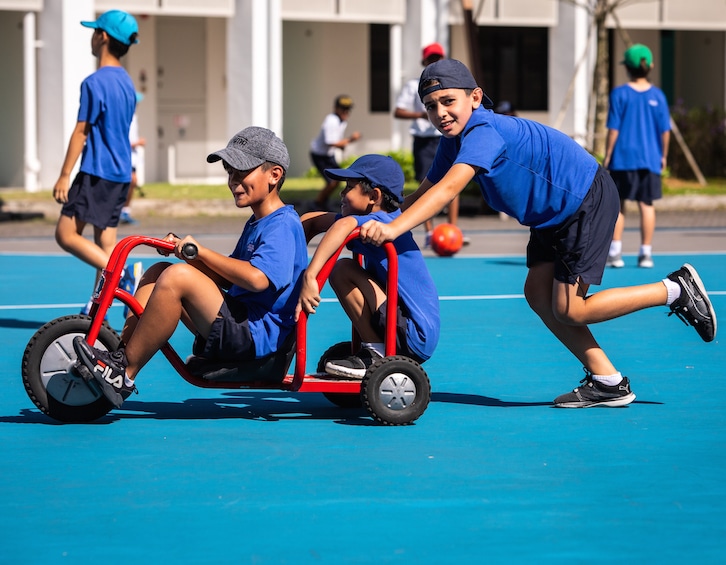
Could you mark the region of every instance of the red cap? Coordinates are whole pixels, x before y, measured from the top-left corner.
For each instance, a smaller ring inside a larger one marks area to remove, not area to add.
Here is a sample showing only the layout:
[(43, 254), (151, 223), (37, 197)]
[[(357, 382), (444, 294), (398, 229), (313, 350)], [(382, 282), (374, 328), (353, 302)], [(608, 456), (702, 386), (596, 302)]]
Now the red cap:
[(422, 51), (422, 60), (425, 60), (432, 56), (437, 55), (441, 57), (445, 57), (445, 53), (444, 49), (442, 45), (438, 43), (433, 43), (424, 47)]

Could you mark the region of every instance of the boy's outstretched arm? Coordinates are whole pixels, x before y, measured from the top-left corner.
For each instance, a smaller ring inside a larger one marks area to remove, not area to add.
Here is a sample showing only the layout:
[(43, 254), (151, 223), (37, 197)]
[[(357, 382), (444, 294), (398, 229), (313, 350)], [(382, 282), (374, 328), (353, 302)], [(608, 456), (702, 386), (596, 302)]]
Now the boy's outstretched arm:
[(295, 316), (296, 322), (299, 317), (300, 312), (304, 310), (307, 314), (313, 314), (320, 303), (320, 291), (317, 281), (317, 277), (324, 265), (340, 247), (352, 230), (356, 228), (358, 223), (354, 217), (348, 216), (337, 220), (326, 233), (320, 242), (307, 269), (304, 274), (300, 295), (296, 309)]
[(325, 232), (332, 226), (335, 221), (336, 213), (328, 212), (317, 211), (313, 212), (307, 212), (301, 216), (301, 223), (302, 223), (307, 243), (318, 234)]
[(404, 233), (423, 223), (439, 212), (468, 185), (476, 173), (476, 169), (470, 165), (462, 163), (457, 163), (452, 166), (444, 177), (437, 183), (429, 188), (425, 188), (426, 179), (413, 196), (422, 192), (411, 205), (406, 202), (407, 207), (401, 215), (390, 223), (386, 224), (371, 220), (361, 226), (361, 238), (364, 242), (381, 245), (387, 241), (392, 241)]
[[(185, 261), (204, 273), (220, 287), (227, 288), (234, 284), (253, 292), (261, 292), (269, 288), (270, 282), (266, 274), (247, 261), (223, 255), (201, 244), (191, 236), (186, 236), (181, 239), (170, 233), (165, 239), (176, 244), (175, 256)], [(194, 243), (197, 248), (197, 257), (192, 260), (187, 260), (182, 253), (183, 246), (188, 243)]]

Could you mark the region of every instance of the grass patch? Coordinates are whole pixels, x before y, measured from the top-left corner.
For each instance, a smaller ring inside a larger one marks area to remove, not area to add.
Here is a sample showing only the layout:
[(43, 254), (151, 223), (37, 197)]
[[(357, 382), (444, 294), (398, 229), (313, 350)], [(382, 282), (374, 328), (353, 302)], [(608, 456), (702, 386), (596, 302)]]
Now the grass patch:
[[(143, 188), (144, 197), (152, 199), (169, 200), (210, 200), (227, 199), (229, 195), (229, 188), (225, 185), (202, 185), (186, 184), (173, 186), (167, 183), (147, 183)], [(688, 196), (701, 195), (705, 196), (726, 195), (726, 178), (719, 178), (707, 179), (707, 186), (701, 186), (695, 181), (667, 178), (663, 182), (663, 190), (664, 196)], [(322, 179), (318, 178), (295, 177), (286, 179), (282, 192), (283, 199), (294, 200), (313, 200), (322, 187)], [(16, 189), (2, 189), (0, 193), (0, 201), (10, 202), (16, 200), (31, 201), (41, 201), (52, 200), (52, 190), (47, 190), (31, 193)], [(408, 182), (404, 190), (407, 194), (416, 190), (417, 184)], [(479, 191), (473, 188), (470, 194), (475, 194)]]

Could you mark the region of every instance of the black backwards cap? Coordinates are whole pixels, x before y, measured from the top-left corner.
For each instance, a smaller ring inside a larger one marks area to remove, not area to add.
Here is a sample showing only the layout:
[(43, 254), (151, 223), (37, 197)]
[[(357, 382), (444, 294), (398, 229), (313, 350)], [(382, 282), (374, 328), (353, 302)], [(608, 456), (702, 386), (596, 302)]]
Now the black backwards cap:
[[(427, 95), (435, 91), (453, 88), (460, 89), (474, 89), (479, 87), (469, 69), (462, 62), (454, 59), (443, 59), (426, 66), (421, 75), (419, 83), (418, 93), (421, 100)], [(487, 95), (483, 94), (482, 102), (485, 107), (489, 108), (493, 107), (493, 103)]]

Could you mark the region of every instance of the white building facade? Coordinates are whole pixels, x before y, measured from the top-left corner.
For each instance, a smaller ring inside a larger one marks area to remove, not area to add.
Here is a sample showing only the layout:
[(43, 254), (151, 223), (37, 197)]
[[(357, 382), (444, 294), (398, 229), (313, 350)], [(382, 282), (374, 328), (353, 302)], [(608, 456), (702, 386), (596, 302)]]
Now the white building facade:
[[(146, 181), (223, 182), (216, 167), (206, 165), (206, 154), (224, 145), (233, 133), (249, 125), (268, 127), (282, 136), (291, 153), (290, 176), (300, 176), (311, 167), (307, 148), (338, 93), (351, 95), (355, 103), (348, 127), (364, 136), (348, 150), (348, 155), (410, 148), (407, 123), (392, 118), (396, 93), (406, 79), (419, 75), (421, 46), (438, 40), (451, 56), (471, 64), (469, 37), (460, 0), (0, 0), (0, 32), (2, 83), (0, 93), (3, 133), (0, 155), (0, 187), (24, 187), (28, 190), (50, 189), (57, 178), (77, 115), (80, 82), (96, 68), (90, 49), (91, 32), (78, 24), (112, 8), (133, 12), (139, 22), (140, 40), (122, 60), (144, 100), (137, 106), (141, 135), (146, 138)], [(509, 99), (521, 115), (555, 126), (584, 143), (586, 136), (594, 51), (588, 13), (565, 0), (472, 0), (483, 88), (496, 101)], [(681, 100), (687, 106), (724, 106), (726, 102), (726, 2), (719, 0), (646, 0), (629, 3), (617, 12), (620, 25), (632, 41), (650, 45), (656, 64), (651, 79), (665, 90), (671, 104)], [(611, 33), (611, 85), (626, 81), (620, 65), (625, 45), (620, 33)]]

